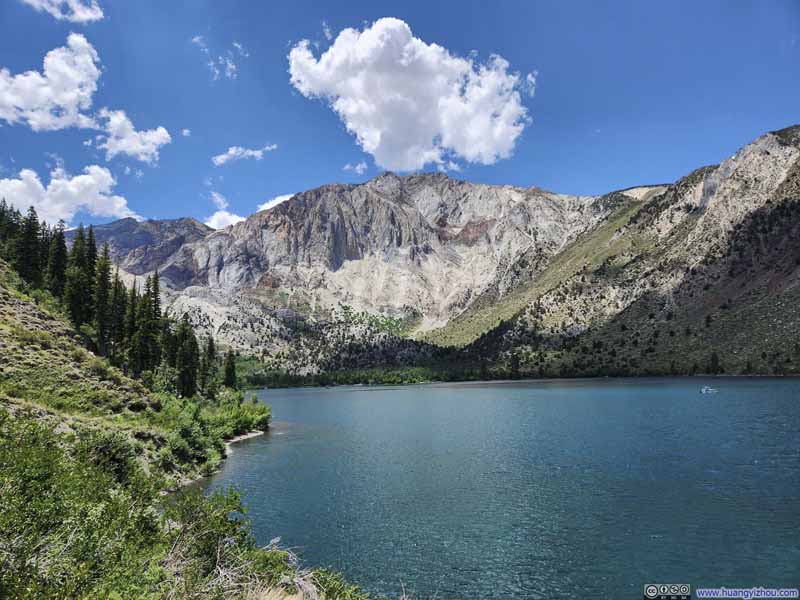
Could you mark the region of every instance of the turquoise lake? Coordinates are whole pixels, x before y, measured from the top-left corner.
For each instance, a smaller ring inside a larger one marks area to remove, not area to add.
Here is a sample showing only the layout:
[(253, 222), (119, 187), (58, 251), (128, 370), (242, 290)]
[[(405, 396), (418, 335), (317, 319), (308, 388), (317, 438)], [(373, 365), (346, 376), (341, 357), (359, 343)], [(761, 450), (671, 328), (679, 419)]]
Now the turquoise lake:
[[(644, 583), (689, 583), (696, 586), (735, 586), (796, 587), (800, 581), (800, 380), (761, 378), (669, 378), (263, 390), (257, 396), (273, 407), (273, 428), (268, 434), (236, 444), (220, 472), (202, 483), (210, 489), (235, 485), (242, 493), (260, 544), (280, 536), (282, 545), (295, 549), (309, 566), (332, 566), (371, 592), (397, 596), (404, 590), (420, 598), (641, 598)], [(699, 394), (702, 385), (712, 385), (719, 393)]]

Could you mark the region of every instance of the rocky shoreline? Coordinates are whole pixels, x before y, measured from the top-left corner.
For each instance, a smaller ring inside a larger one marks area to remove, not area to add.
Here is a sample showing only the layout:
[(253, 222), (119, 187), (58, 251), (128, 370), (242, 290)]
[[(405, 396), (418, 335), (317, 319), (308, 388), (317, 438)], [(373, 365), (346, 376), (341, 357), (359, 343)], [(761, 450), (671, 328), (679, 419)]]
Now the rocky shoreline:
[(264, 430), (258, 430), (239, 435), (225, 441), (226, 453), (226, 457), (233, 452), (232, 446), (237, 443), (260, 436), (265, 434), (267, 432)]

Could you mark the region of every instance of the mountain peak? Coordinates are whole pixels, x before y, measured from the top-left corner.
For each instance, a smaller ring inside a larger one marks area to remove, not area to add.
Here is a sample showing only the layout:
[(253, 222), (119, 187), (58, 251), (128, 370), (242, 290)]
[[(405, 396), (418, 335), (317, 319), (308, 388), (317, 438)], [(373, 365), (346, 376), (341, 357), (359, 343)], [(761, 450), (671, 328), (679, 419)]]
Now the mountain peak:
[(782, 144), (800, 147), (800, 124), (797, 124), (778, 130), (770, 132), (771, 134), (775, 135)]
[(371, 188), (384, 193), (392, 193), (399, 189), (402, 185), (402, 178), (396, 174), (390, 171), (386, 171), (365, 183), (365, 184)]

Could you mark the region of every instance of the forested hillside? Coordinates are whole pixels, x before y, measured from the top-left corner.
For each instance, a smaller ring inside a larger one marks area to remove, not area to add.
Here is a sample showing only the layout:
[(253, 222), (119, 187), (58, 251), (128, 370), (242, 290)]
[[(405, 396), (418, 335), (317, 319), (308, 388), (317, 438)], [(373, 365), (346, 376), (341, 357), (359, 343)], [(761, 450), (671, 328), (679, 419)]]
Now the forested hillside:
[[(245, 512), (234, 490), (205, 497), (197, 491), (167, 492), (215, 469), (226, 454), (225, 441), (239, 434), (268, 429), (270, 409), (239, 392), (232, 353), (221, 357), (210, 338), (199, 344), (187, 321), (174, 322), (159, 313), (157, 276), (142, 291), (126, 290), (112, 273), (106, 250), (95, 255), (91, 229), (66, 252), (62, 226), (53, 230), (39, 223), (33, 210), (24, 218), (3, 204), (0, 250), (19, 270), (0, 259), (0, 506), (0, 598), (274, 598), (301, 591), (332, 597), (359, 598), (363, 595), (332, 572), (303, 570), (292, 554), (274, 547), (258, 548), (241, 513)], [(70, 302), (80, 292), (81, 302)]]

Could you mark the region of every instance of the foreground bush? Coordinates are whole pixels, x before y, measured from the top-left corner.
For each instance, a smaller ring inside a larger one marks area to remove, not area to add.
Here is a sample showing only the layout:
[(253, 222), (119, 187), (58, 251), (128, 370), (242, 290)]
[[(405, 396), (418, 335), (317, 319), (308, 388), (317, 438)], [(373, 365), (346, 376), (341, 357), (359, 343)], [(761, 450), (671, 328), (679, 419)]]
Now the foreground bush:
[(229, 491), (206, 496), (194, 489), (170, 497), (159, 494), (159, 477), (146, 474), (130, 441), (121, 433), (89, 430), (59, 435), (27, 414), (12, 415), (0, 409), (0, 597), (25, 599), (102, 598), (161, 598), (200, 599), (256, 598), (270, 590), (272, 594), (304, 592), (305, 596), (361, 600), (367, 596), (335, 574), (325, 571), (302, 571), (292, 553), (272, 547), (257, 547), (237, 492)]

